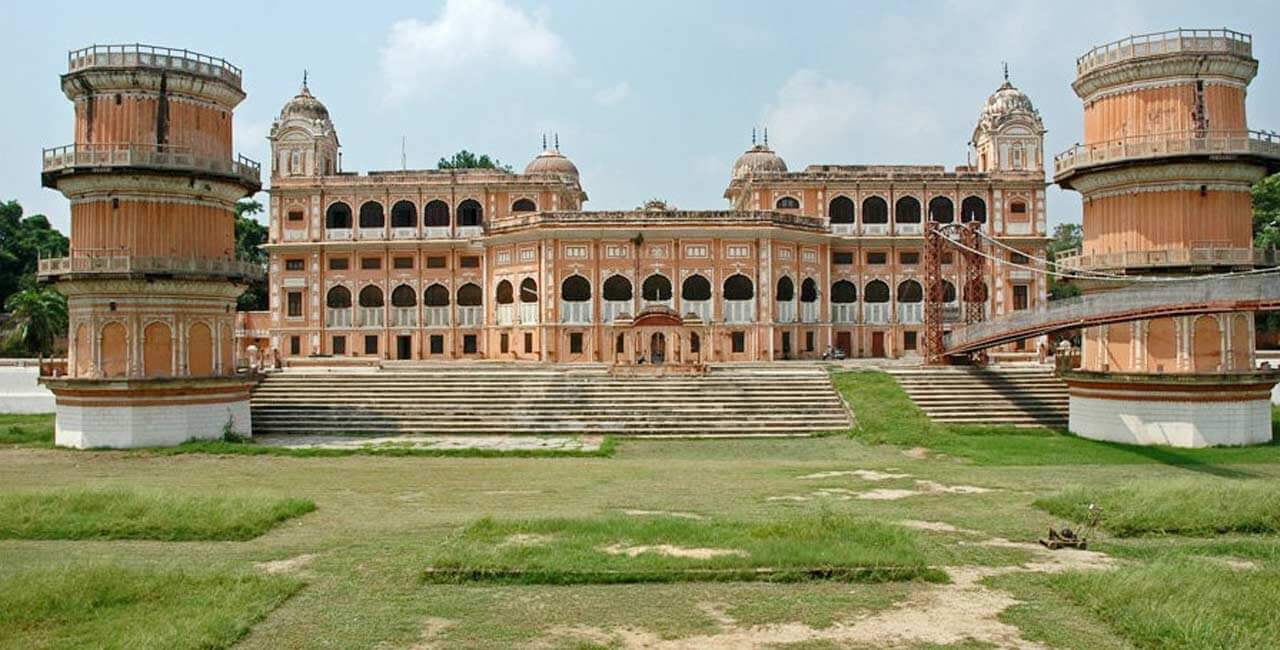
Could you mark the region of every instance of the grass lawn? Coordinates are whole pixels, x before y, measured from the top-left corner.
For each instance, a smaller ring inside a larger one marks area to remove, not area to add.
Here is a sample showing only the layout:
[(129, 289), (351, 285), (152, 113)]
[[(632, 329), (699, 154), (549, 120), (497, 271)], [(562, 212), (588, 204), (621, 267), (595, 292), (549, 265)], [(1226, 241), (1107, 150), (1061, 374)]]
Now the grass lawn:
[[(890, 374), (872, 370), (833, 373), (833, 382), (854, 411), (857, 421), (853, 435), (869, 443), (925, 448), (984, 465), (1058, 465), (1155, 463), (1169, 465), (1204, 466), (1241, 463), (1280, 462), (1280, 434), (1271, 444), (1249, 447), (1190, 449), (1166, 447), (1139, 447), (1084, 439), (1066, 432), (1042, 428), (1022, 428), (1003, 426), (959, 425), (933, 423), (910, 399)], [(1273, 406), (1273, 430), (1280, 430), (1280, 411)]]
[(153, 648), (158, 650), (226, 648), (245, 635), (254, 624), (296, 592), (303, 584), (297, 579), (281, 576), (245, 575), (196, 571), (149, 570), (90, 564), (55, 565), (12, 572), (0, 570), (0, 648)]
[(662, 516), (637, 517), (617, 514), (587, 519), (479, 520), (445, 542), (432, 557), (425, 579), (442, 583), (496, 580), (536, 584), (566, 584), (701, 581), (793, 581), (817, 578), (869, 582), (918, 579), (945, 580), (944, 574), (928, 567), (916, 533), (901, 527), (844, 515), (795, 516), (755, 523)]
[(1181, 479), (1151, 480), (1104, 487), (1077, 487), (1036, 501), (1035, 505), (1055, 515), (1081, 523), (1088, 519), (1087, 505), (1095, 503), (1102, 508), (1101, 526), (1114, 535), (1126, 537), (1154, 534), (1173, 534), (1203, 536), (1225, 533), (1280, 533), (1280, 485), (1273, 481), (1248, 481), (1224, 479)]
[(247, 540), (259, 536), (281, 522), (314, 511), (315, 503), (309, 499), (277, 498), (262, 496), (206, 496), (120, 489), (47, 489), (0, 492), (0, 539), (116, 539), (141, 539), (175, 541), (206, 540)]
[(54, 437), (54, 419), (52, 415), (46, 414), (26, 415), (0, 414), (0, 445), (52, 446)]

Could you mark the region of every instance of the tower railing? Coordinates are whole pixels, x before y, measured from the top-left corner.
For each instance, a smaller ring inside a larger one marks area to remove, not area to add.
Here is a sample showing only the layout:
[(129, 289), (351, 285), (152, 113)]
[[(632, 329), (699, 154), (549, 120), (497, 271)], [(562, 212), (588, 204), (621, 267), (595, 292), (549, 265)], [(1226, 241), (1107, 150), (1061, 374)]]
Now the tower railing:
[(127, 44), (95, 45), (68, 52), (68, 71), (73, 72), (98, 67), (148, 67), (184, 71), (223, 79), (239, 87), (242, 79), (242, 69), (222, 59), (187, 50), (141, 44)]
[(1197, 266), (1275, 266), (1278, 262), (1277, 250), (1246, 247), (1233, 247), (1228, 244), (1197, 245), (1194, 241), (1190, 247), (1177, 249), (1124, 251), (1109, 253), (1084, 254), (1077, 248), (1058, 254), (1055, 262), (1058, 267), (1069, 269), (1110, 269)]
[(1077, 74), (1082, 75), (1099, 67), (1141, 57), (1184, 52), (1195, 53), (1228, 53), (1248, 57), (1252, 56), (1252, 35), (1225, 29), (1177, 29), (1161, 32), (1135, 35), (1095, 47), (1077, 59)]
[(1054, 157), (1055, 178), (1081, 167), (1118, 161), (1181, 155), (1208, 154), (1249, 154), (1280, 158), (1280, 134), (1250, 130), (1238, 129), (1234, 130), (1190, 130), (1129, 136), (1090, 144), (1077, 144)]
[(259, 163), (241, 155), (233, 159), (197, 154), (189, 147), (168, 145), (121, 143), (96, 143), (92, 144), (73, 144), (42, 149), (42, 171), (55, 172), (82, 167), (101, 167), (146, 168), (188, 171), (203, 171), (224, 176), (232, 176), (256, 185), (260, 184), (261, 168)]
[(127, 250), (111, 249), (83, 249), (72, 251), (68, 257), (38, 259), (37, 275), (42, 277), (78, 273), (124, 274), (139, 273), (170, 274), (223, 275), (252, 278), (262, 278), (266, 273), (261, 265), (251, 262), (221, 258), (209, 258), (186, 256), (143, 256), (130, 254)]

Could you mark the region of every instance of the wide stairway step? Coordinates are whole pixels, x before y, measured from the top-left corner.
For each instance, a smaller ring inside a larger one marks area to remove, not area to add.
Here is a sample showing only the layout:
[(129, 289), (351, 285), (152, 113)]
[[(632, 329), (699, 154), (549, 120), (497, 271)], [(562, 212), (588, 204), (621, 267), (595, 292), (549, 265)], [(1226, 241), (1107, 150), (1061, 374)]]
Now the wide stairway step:
[(1069, 396), (1066, 385), (1056, 377), (1048, 366), (1020, 366), (981, 368), (964, 367), (933, 367), (889, 368), (885, 371), (893, 376), (916, 405), (934, 421), (961, 424), (1000, 424), (1018, 426), (1042, 426), (1054, 428), (1067, 428)]
[(254, 433), (378, 433), (493, 434), (602, 433), (645, 436), (801, 435), (845, 430), (852, 424), (848, 411), (823, 368), (815, 366), (776, 368), (756, 366), (717, 366), (703, 376), (615, 377), (599, 366), (458, 366), (399, 366), (382, 369), (306, 367), (270, 374), (252, 391), (251, 406)]

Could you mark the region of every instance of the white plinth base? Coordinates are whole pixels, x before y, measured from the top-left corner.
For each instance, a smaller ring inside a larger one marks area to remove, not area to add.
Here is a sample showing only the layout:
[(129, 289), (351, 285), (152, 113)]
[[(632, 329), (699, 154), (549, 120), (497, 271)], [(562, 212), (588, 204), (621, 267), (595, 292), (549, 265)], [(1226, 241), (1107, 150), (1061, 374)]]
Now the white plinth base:
[(221, 403), (129, 406), (86, 406), (58, 404), (56, 414), (55, 442), (59, 446), (78, 448), (129, 448), (159, 446), (173, 446), (195, 439), (205, 440), (221, 438), (230, 422), (230, 430), (247, 437), (251, 431), (249, 400), (245, 398)]
[(1069, 430), (1084, 438), (1139, 445), (1163, 445), (1192, 448), (1224, 445), (1233, 446), (1267, 443), (1272, 439), (1270, 402), (1267, 398), (1235, 401), (1182, 401), (1106, 399), (1071, 395), (1069, 403)]

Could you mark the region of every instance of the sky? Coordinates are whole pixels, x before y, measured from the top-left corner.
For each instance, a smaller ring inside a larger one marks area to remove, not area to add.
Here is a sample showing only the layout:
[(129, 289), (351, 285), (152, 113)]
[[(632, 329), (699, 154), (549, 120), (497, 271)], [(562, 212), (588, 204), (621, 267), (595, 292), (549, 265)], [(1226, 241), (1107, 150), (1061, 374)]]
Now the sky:
[[(1030, 96), (1047, 126), (1046, 151), (1053, 155), (1082, 139), (1082, 107), (1071, 89), (1075, 59), (1093, 46), (1134, 34), (1184, 27), (1226, 27), (1252, 34), (1260, 71), (1250, 88), (1247, 115), (1253, 129), (1280, 130), (1280, 25), (1272, 1), (1240, 2), (1023, 1), (783, 2), (730, 1), (466, 0), (331, 2), (53, 2), (6, 1), (0, 12), (0, 194), (68, 231), (68, 203), (59, 193), (39, 187), (40, 149), (72, 142), (73, 110), (58, 85), (68, 50), (96, 43), (141, 43), (180, 47), (224, 58), (244, 69), (245, 100), (235, 112), (235, 148), (266, 166), (270, 125), (308, 70), (311, 91), (328, 106), (340, 138), (345, 171), (399, 169), (403, 139), (409, 168), (428, 168), (460, 148), (492, 155), (519, 170), (540, 151), (542, 133), (558, 134), (562, 151), (580, 168), (589, 209), (630, 209), (656, 197), (684, 209), (722, 209), (732, 163), (750, 144), (752, 127), (769, 128), (770, 143), (793, 171), (811, 164), (966, 164), (968, 142), (985, 99), (1001, 84), (1001, 62), (1008, 62), (1011, 81)], [(1079, 195), (1053, 188), (1047, 202), (1051, 224), (1080, 220)]]

